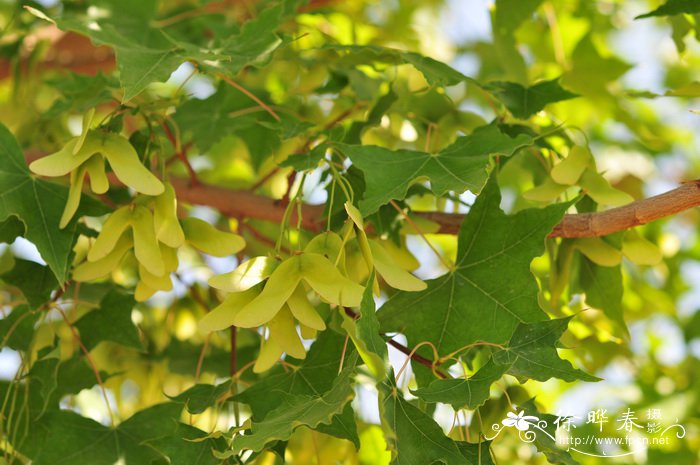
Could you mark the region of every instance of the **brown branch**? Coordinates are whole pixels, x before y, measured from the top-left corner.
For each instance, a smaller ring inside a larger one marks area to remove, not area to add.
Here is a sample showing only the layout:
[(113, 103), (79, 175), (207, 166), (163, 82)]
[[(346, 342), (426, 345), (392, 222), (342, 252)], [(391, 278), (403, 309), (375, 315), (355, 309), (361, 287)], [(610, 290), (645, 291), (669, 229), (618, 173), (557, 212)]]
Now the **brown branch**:
[[(92, 44), (89, 38), (76, 33), (60, 31), (56, 26), (48, 25), (25, 40), (25, 44), (30, 48), (34, 47), (39, 41), (45, 40), (51, 44), (41, 62), (37, 63), (32, 72), (40, 73), (52, 70), (68, 70), (83, 74), (94, 75), (101, 71), (110, 73), (115, 67), (114, 52), (106, 46), (97, 47)], [(10, 60), (2, 59), (0, 63), (0, 81), (12, 76), (12, 66)], [(23, 55), (20, 59), (20, 66), (23, 73), (28, 71), (30, 67), (28, 57)]]
[[(700, 205), (700, 180), (686, 181), (675, 189), (653, 197), (639, 200), (623, 206), (600, 212), (591, 213), (569, 214), (565, 215), (561, 222), (555, 226), (549, 236), (566, 238), (597, 237), (606, 235), (625, 230), (685, 211)], [(440, 228), (439, 233), (454, 234), (458, 232), (463, 219), (465, 215), (437, 212), (420, 212), (415, 214), (439, 224)]]
[[(393, 339), (388, 339), (387, 343), (398, 350), (406, 355), (411, 356), (412, 359), (418, 363), (432, 370), (433, 366), (433, 361), (426, 358), (414, 352), (412, 354), (412, 350), (396, 341)], [(436, 369), (434, 371), (440, 378), (446, 379), (447, 375)], [(439, 365), (439, 361), (434, 364)]]
[[(602, 236), (625, 230), (685, 211), (700, 205), (700, 180), (692, 180), (684, 183), (677, 188), (662, 194), (605, 211), (592, 213), (567, 214), (551, 233), (549, 237), (573, 238)], [(205, 184), (192, 185), (188, 179), (171, 177), (170, 181), (175, 189), (178, 199), (185, 203), (212, 207), (225, 216), (242, 219), (247, 218), (262, 220), (278, 223), (282, 221), (285, 211), (283, 202), (245, 190), (238, 190)], [(464, 218), (464, 214), (454, 214), (439, 212), (415, 212), (416, 215), (440, 224), (439, 234), (456, 234)], [(324, 230), (324, 205), (316, 205), (302, 204), (301, 210), (302, 214), (301, 227), (314, 233)], [(292, 208), (290, 219), (291, 224), (297, 224), (297, 210)], [(29, 153), (25, 156), (29, 162), (40, 157), (38, 153)], [(119, 184), (118, 180), (110, 173), (110, 183)]]
[(182, 146), (179, 139), (172, 131), (167, 121), (163, 121), (161, 125), (169, 141), (173, 147), (178, 158), (184, 166), (189, 176), (191, 185), (199, 185), (199, 180), (196, 172), (190, 163), (187, 154), (187, 146)]
[(677, 188), (659, 195), (636, 201), (620, 207), (601, 212), (566, 215), (563, 219), (554, 229), (550, 236), (555, 237), (585, 237), (602, 236), (625, 230), (691, 209), (700, 205), (700, 180), (694, 180), (683, 183)]
[[(180, 178), (171, 178), (170, 181), (173, 186), (180, 201), (196, 205), (208, 206), (216, 209), (225, 216), (236, 218), (250, 218), (280, 223), (284, 217), (285, 207), (281, 201), (258, 195), (246, 190), (237, 190), (204, 184), (200, 184), (196, 186), (191, 186), (188, 180)], [(302, 219), (301, 224), (303, 228), (312, 231), (320, 231), (323, 226), (323, 205), (302, 205)], [(297, 211), (293, 209), (290, 216), (290, 222), (295, 225), (297, 221)]]

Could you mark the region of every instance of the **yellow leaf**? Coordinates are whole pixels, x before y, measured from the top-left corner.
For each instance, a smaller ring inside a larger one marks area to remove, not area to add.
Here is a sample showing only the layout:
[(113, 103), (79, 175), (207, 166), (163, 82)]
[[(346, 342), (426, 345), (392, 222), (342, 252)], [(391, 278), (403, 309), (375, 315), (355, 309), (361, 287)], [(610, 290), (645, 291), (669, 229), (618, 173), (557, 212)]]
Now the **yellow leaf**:
[(269, 339), (275, 341), (282, 350), (291, 356), (298, 359), (302, 359), (306, 357), (306, 352), (296, 330), (295, 321), (289, 308), (285, 305), (268, 324), (269, 332)]
[(89, 281), (105, 276), (117, 268), (127, 251), (133, 247), (133, 242), (131, 234), (127, 232), (120, 237), (112, 251), (102, 258), (95, 261), (86, 261), (76, 267), (73, 271), (72, 278), (76, 281), (80, 282)]
[(374, 260), (374, 265), (377, 272), (391, 287), (407, 291), (419, 291), (423, 290), (427, 287), (426, 283), (401, 268), (394, 263), (391, 257), (384, 249), (381, 244), (376, 241), (372, 240), (369, 244)]
[(615, 266), (620, 264), (622, 256), (622, 252), (606, 242), (602, 239), (597, 237), (586, 238), (576, 239), (575, 243), (575, 247), (588, 258), (595, 263), (601, 266)]
[(167, 183), (164, 188), (164, 192), (155, 199), (154, 214), (154, 225), (157, 239), (167, 245), (174, 248), (180, 247), (184, 243), (185, 239), (184, 233), (177, 216), (177, 202), (174, 189), (171, 184)]
[(131, 221), (133, 230), (135, 257), (148, 271), (157, 276), (162, 276), (165, 272), (165, 267), (158, 243), (156, 238), (152, 213), (146, 207), (138, 205), (134, 208)]
[(580, 146), (573, 146), (569, 152), (568, 156), (560, 162), (551, 170), (550, 175), (556, 183), (564, 185), (572, 185), (576, 183), (590, 163), (592, 158), (590, 153), (587, 148)]
[(136, 151), (127, 139), (117, 134), (109, 133), (103, 136), (104, 138), (101, 151), (109, 162), (111, 167), (118, 179), (126, 185), (141, 193), (154, 196), (163, 193), (164, 189), (163, 183), (148, 170), (141, 162)]
[(223, 291), (230, 292), (240, 292), (248, 289), (263, 281), (269, 277), (279, 264), (279, 261), (268, 257), (261, 256), (254, 257), (242, 263), (233, 271), (210, 278), (208, 282), (210, 286)]
[(225, 257), (237, 253), (245, 247), (245, 242), (243, 238), (237, 234), (225, 232), (219, 230), (207, 222), (198, 218), (192, 217), (182, 220), (181, 224), (187, 241), (196, 248), (207, 254), (219, 257)]
[(324, 330), (326, 327), (325, 323), (316, 310), (309, 301), (301, 283), (291, 295), (287, 302), (293, 316), (301, 323), (310, 328), (318, 330)]
[(319, 254), (305, 253), (294, 258), (298, 259), (302, 278), (326, 301), (335, 304), (343, 306), (354, 307), (359, 305), (362, 297), (363, 287), (342, 275), (334, 265), (325, 257)]
[(234, 325), (235, 317), (244, 307), (260, 294), (260, 288), (252, 288), (242, 292), (238, 292), (230, 294), (223, 300), (221, 304), (216, 307), (202, 318), (199, 323), (199, 328), (204, 331), (208, 332), (226, 329)]
[(299, 256), (288, 259), (283, 262), (273, 271), (260, 294), (237, 313), (234, 318), (233, 322), (236, 326), (249, 328), (260, 326), (270, 321), (279, 311), (289, 298), (296, 288), (301, 279), (300, 270)]
[(117, 242), (124, 232), (131, 224), (131, 220), (132, 212), (130, 206), (124, 206), (111, 213), (103, 225), (100, 233), (88, 253), (87, 257), (89, 261), (96, 261), (101, 259), (108, 255), (114, 248)]

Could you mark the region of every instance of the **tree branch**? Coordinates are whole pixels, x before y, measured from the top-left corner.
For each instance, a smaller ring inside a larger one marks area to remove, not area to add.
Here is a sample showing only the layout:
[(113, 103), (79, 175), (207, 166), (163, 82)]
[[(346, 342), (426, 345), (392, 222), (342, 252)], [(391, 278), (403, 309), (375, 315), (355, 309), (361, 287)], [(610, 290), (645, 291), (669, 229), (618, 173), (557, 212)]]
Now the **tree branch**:
[(682, 183), (680, 187), (664, 193), (647, 199), (639, 200), (620, 207), (601, 212), (566, 215), (561, 223), (556, 226), (551, 234), (552, 237), (582, 237), (603, 236), (644, 224), (691, 209), (700, 205), (700, 180), (694, 180)]
[[(653, 197), (639, 200), (623, 206), (600, 212), (575, 214), (567, 214), (553, 230), (549, 237), (576, 238), (602, 236), (625, 230), (685, 211), (700, 205), (700, 180), (686, 182), (675, 189)], [(225, 215), (242, 218), (246, 217), (277, 222), (281, 221), (285, 208), (282, 202), (254, 194), (248, 191), (227, 189), (203, 184), (199, 186), (190, 186), (186, 180), (172, 179), (179, 199), (183, 202), (214, 207)], [(440, 224), (439, 233), (456, 234), (464, 218), (464, 214), (454, 214), (439, 212), (417, 212), (414, 214)], [(323, 205), (311, 205), (305, 204), (302, 208), (302, 227), (311, 231), (321, 231), (324, 226)], [(296, 222), (296, 211), (293, 211), (291, 221)]]
[[(700, 205), (700, 179), (686, 182), (677, 188), (662, 194), (633, 202), (623, 206), (600, 212), (565, 215), (561, 222), (555, 226), (549, 237), (575, 238), (602, 236), (625, 230), (685, 211)], [(248, 218), (268, 221), (278, 223), (282, 221), (286, 207), (282, 201), (256, 194), (248, 190), (232, 189), (200, 183), (194, 186), (188, 179), (171, 177), (170, 181), (176, 192), (179, 201), (195, 205), (212, 207), (225, 216), (241, 219)], [(414, 214), (435, 222), (440, 225), (439, 233), (456, 235), (464, 218), (464, 214), (457, 214), (438, 212), (415, 212)], [(325, 228), (324, 205), (316, 205), (302, 204), (301, 213), (301, 228), (314, 232), (320, 232)], [(25, 156), (29, 163), (42, 155), (29, 151)], [(290, 220), (292, 224), (297, 224), (297, 210), (292, 208)], [(111, 172), (108, 178), (113, 185), (121, 184)]]

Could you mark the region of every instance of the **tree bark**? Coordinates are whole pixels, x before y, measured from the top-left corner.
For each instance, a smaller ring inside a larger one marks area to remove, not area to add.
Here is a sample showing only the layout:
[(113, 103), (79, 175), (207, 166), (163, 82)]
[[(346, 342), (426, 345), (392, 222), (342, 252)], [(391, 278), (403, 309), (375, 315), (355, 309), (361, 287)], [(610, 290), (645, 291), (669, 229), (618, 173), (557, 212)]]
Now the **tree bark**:
[[(555, 226), (549, 237), (575, 238), (603, 236), (635, 227), (700, 206), (700, 180), (686, 181), (678, 187), (665, 193), (605, 211), (592, 213), (566, 214), (560, 223)], [(286, 208), (286, 202), (260, 195), (248, 190), (232, 189), (198, 182), (194, 184), (188, 179), (171, 177), (170, 181), (176, 192), (179, 201), (189, 204), (212, 207), (225, 216), (242, 220), (248, 218), (268, 221), (278, 223), (282, 221)], [(439, 234), (454, 234), (458, 232), (465, 215), (439, 212), (414, 212), (414, 214), (439, 224)], [(321, 232), (325, 226), (324, 205), (303, 204), (301, 210), (301, 226), (305, 229), (314, 232)], [(28, 152), (24, 154), (28, 163), (40, 157), (37, 152)], [(297, 224), (297, 208), (292, 208), (290, 218), (290, 224)], [(115, 185), (120, 184), (118, 179), (111, 172), (108, 179)]]

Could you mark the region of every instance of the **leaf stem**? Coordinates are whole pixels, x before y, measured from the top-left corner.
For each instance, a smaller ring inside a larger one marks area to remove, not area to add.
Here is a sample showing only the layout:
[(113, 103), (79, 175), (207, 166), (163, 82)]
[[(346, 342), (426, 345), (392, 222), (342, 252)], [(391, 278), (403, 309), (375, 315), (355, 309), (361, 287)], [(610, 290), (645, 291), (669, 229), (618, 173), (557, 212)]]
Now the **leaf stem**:
[(485, 342), (480, 341), (466, 345), (438, 359), (442, 363), (452, 358), (459, 353), (473, 347), (484, 346), (489, 346), (498, 348), (505, 351), (505, 347), (497, 343)]
[(74, 338), (79, 345), (87, 360), (92, 370), (97, 382), (100, 387), (109, 415), (111, 424), (115, 426), (115, 417), (108, 399), (107, 392), (98, 369), (92, 357), (86, 347), (83, 343), (77, 330), (67, 317), (64, 311), (56, 303), (53, 307), (58, 311), (69, 328)]
[(268, 105), (251, 92), (222, 73), (218, 73), (218, 77), (244, 94), (259, 105), (277, 121), (281, 121), (281, 119), (277, 113)]
[[(200, 183), (196, 172), (191, 165), (187, 156), (187, 148), (182, 146), (181, 141), (179, 128), (173, 119), (169, 117), (166, 117), (161, 126), (162, 126), (167, 137), (175, 149), (175, 153), (178, 158), (183, 164), (188, 174), (191, 186), (198, 186)], [(169, 123), (172, 123), (175, 133), (170, 128)]]
[(432, 342), (428, 341), (423, 341), (414, 347), (410, 352), (406, 360), (396, 375), (394, 379), (398, 382), (403, 372), (407, 366), (409, 361), (414, 358), (414, 356), (419, 348), (425, 345), (430, 346), (433, 350), (434, 361), (429, 365), (434, 374), (444, 379), (446, 376), (436, 370), (436, 362), (438, 359), (438, 354), (437, 349)]
[[(229, 327), (230, 337), (230, 343), (231, 345), (229, 363), (229, 371), (232, 381), (231, 389), (233, 395), (236, 395), (238, 388), (238, 382), (235, 376), (237, 372), (237, 327), (233, 325)], [(238, 403), (234, 402), (233, 408), (234, 412), (235, 425), (240, 426), (240, 413)]]

